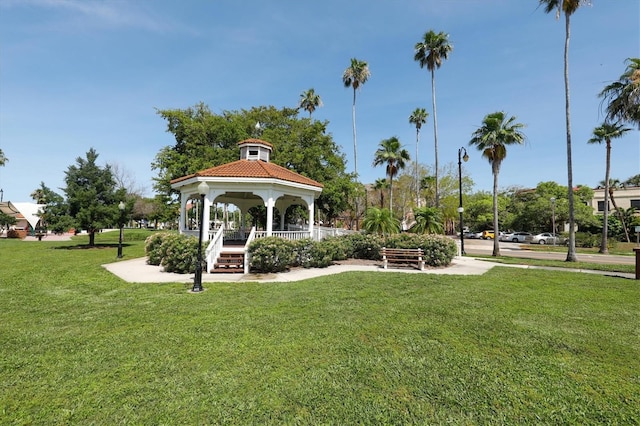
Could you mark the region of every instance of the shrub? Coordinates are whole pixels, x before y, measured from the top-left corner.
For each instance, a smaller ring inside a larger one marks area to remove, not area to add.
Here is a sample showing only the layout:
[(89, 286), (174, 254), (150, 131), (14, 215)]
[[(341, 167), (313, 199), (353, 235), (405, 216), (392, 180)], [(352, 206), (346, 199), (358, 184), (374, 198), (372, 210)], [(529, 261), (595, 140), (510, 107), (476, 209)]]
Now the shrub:
[(250, 261), (250, 266), (255, 269), (261, 272), (281, 272), (286, 270), (289, 266), (294, 264), (296, 255), (293, 242), (276, 237), (266, 237), (255, 240), (249, 245)]
[(331, 254), (332, 260), (336, 261), (348, 259), (349, 255), (349, 245), (345, 237), (341, 236), (334, 237), (328, 237), (320, 242), (327, 247), (327, 249)]
[(164, 257), (164, 250), (162, 249), (162, 245), (165, 239), (171, 235), (173, 235), (169, 233), (164, 232), (162, 233), (158, 233), (148, 236), (145, 241), (145, 252), (148, 258), (146, 263), (153, 265), (160, 265), (163, 257)]
[(161, 247), (163, 254), (161, 264), (164, 268), (164, 272), (187, 273), (191, 273), (195, 272), (196, 268), (198, 248), (199, 243), (197, 238), (190, 236), (175, 234), (168, 234), (163, 240)]
[(451, 239), (445, 236), (432, 234), (409, 234), (405, 233), (387, 237), (385, 241), (385, 246), (392, 248), (423, 248), (425, 264), (434, 267), (446, 266), (450, 264), (452, 260), (457, 254), (457, 247), (455, 242)]
[(347, 254), (349, 258), (377, 260), (381, 258), (380, 252), (383, 240), (382, 238), (373, 234), (353, 233), (354, 234), (349, 234), (343, 237), (348, 247)]
[(575, 243), (576, 247), (588, 248), (597, 247), (600, 242), (600, 236), (586, 232), (576, 232), (575, 237)]
[(22, 239), (24, 239), (27, 235), (27, 231), (25, 230), (21, 230), (9, 229), (6, 234), (7, 238)]
[(295, 256), (292, 265), (295, 266), (301, 266), (306, 268), (310, 267), (312, 261), (313, 251), (315, 243), (312, 239), (303, 239), (301, 240), (292, 241), (292, 244)]

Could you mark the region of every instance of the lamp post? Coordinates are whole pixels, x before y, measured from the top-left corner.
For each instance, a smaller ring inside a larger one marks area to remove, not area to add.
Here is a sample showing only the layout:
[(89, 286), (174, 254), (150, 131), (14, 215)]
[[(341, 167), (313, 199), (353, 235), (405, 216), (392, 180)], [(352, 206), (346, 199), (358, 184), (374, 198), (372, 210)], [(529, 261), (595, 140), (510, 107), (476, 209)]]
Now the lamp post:
[[(462, 194), (462, 170), (461, 168), (463, 159), (466, 163), (468, 161), (469, 157), (465, 148), (461, 147), (458, 151), (458, 163), (459, 185), (459, 205), (458, 210), (460, 222), (460, 231), (461, 251), (461, 255), (466, 254), (464, 248), (464, 236), (463, 215), (464, 207), (463, 209)], [(462, 157), (462, 152), (465, 154)]]
[(204, 209), (205, 197), (208, 192), (209, 188), (205, 182), (201, 182), (197, 188), (201, 199), (199, 215), (199, 227), (198, 250), (195, 274), (194, 279), (194, 284), (191, 292), (203, 292), (202, 281), (202, 247), (203, 233), (204, 223), (203, 225), (204, 217)]
[(117, 254), (117, 258), (122, 258), (123, 256), (122, 250), (123, 236), (123, 225), (124, 227), (123, 218), (123, 214), (126, 206), (124, 202), (120, 201), (119, 205), (118, 203), (118, 208), (120, 212), (119, 223), (119, 241)]
[(0, 202), (4, 201), (3, 200), (3, 193), (4, 193), (3, 189), (0, 189)]
[(550, 199), (552, 211), (552, 227), (553, 243), (554, 247), (556, 245), (555, 226), (555, 205), (556, 199), (555, 197), (551, 197)]

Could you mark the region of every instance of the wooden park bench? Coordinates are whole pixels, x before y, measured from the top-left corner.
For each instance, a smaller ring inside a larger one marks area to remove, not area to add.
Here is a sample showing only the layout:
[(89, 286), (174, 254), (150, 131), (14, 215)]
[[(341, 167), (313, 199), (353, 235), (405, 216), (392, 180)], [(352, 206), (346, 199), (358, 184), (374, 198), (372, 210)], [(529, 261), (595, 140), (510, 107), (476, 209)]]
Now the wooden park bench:
[(383, 247), (381, 252), (383, 263), (383, 268), (387, 269), (389, 263), (402, 264), (416, 264), (420, 270), (424, 270), (424, 254), (423, 250), (419, 248), (413, 249), (409, 249), (389, 248)]

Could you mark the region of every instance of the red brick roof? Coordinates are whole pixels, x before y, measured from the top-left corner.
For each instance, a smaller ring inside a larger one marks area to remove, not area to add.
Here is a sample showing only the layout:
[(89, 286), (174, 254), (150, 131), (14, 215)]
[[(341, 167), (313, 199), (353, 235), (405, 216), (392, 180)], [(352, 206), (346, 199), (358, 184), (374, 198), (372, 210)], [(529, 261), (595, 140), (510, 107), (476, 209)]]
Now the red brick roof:
[[(185, 180), (194, 177), (220, 177), (266, 179), (277, 179), (321, 188), (324, 186), (316, 181), (280, 166), (268, 162), (251, 160), (239, 160), (234, 162), (207, 169), (182, 177), (172, 180), (171, 184)], [(264, 141), (254, 140), (250, 140), (259, 142), (264, 144)]]

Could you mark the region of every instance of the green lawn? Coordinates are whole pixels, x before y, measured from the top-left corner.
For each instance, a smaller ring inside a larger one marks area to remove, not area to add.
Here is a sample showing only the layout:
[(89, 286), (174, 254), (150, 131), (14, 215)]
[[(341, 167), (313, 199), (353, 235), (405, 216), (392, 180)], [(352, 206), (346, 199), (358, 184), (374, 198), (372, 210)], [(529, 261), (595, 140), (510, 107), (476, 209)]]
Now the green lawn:
[[(115, 260), (117, 233), (99, 235), (100, 249), (86, 249), (74, 242), (26, 242), (0, 239), (0, 424), (555, 424), (639, 424), (640, 411), (640, 284), (634, 280), (577, 273), (497, 267), (481, 277), (416, 274), (349, 273), (293, 283), (205, 284), (206, 292), (191, 295), (184, 284), (128, 284), (99, 266)], [(142, 242), (126, 233), (125, 259), (142, 255)]]

